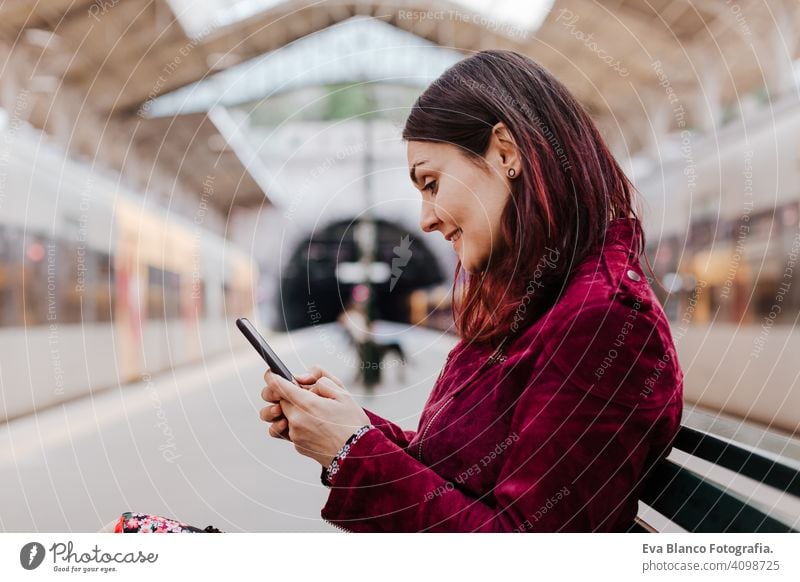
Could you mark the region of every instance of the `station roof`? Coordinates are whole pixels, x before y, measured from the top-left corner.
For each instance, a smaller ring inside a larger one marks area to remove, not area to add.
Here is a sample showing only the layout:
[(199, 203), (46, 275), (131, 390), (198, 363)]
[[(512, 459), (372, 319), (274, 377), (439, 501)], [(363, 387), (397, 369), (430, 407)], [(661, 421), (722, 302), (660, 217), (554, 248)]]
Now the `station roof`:
[[(63, 120), (53, 120), (53, 111), (74, 111), (64, 118), (78, 123), (88, 109), (106, 124), (122, 128), (137, 124), (142, 143), (159, 143), (167, 126), (181, 156), (158, 161), (159, 165), (204, 168), (214, 163), (237, 182), (236, 200), (217, 200), (219, 205), (264, 203), (264, 183), (233, 149), (221, 157), (219, 148), (205, 147), (226, 138), (204, 114), (176, 112), (166, 120), (148, 119), (142, 112), (159, 97), (282, 48), (357, 16), (367, 16), (463, 55), (488, 48), (512, 49), (529, 55), (558, 76), (582, 102), (602, 128), (631, 155), (647, 146), (656, 125), (668, 130), (676, 120), (665, 99), (665, 80), (696, 120), (715, 115), (725, 106), (736, 105), (743, 95), (755, 89), (779, 85), (799, 53), (800, 5), (792, 0), (765, 3), (745, 0), (727, 4), (714, 0), (544, 0), (537, 9), (509, 19), (509, 4), (500, 0), (482, 3), (478, 0), (400, 0), (390, 3), (356, 0), (307, 1), (303, 0), (206, 0), (200, 9), (197, 0), (53, 0), (32, 3), (26, 0), (3, 0), (0, 4), (0, 42), (8, 55), (22, 47), (15, 64), (6, 60), (0, 75), (6, 98), (23, 87), (30, 91), (34, 123), (47, 130), (71, 135)], [(181, 172), (181, 179), (191, 184), (193, 174)]]

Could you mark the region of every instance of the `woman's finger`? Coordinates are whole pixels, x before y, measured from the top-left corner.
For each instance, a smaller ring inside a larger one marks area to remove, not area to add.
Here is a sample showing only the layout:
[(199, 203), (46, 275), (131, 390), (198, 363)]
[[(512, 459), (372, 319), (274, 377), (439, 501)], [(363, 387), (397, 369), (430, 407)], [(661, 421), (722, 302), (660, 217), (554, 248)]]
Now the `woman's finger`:
[(296, 377), (301, 384), (314, 384), (321, 378), (325, 376), (344, 389), (344, 385), (340, 379), (326, 370), (317, 365), (315, 365), (310, 368), (309, 372)]
[[(307, 410), (313, 407), (319, 398), (309, 393), (308, 389), (292, 382), (290, 382), (279, 376), (275, 376), (267, 383), (278, 393), (280, 401), (287, 401), (302, 408)], [(286, 413), (286, 409), (284, 405), (284, 413)]]
[(295, 416), (298, 412), (296, 405), (291, 402), (287, 400), (281, 400), (280, 403), (281, 409), (283, 416), (287, 421), (291, 421), (294, 417), (297, 422)]
[(262, 400), (273, 403), (277, 403), (280, 399), (280, 395), (276, 389), (271, 385), (268, 384), (262, 388), (261, 395)]
[(261, 398), (267, 402), (277, 403), (282, 398), (281, 383), (288, 384), (293, 387), (306, 389), (306, 385), (299, 383), (289, 382), (280, 376), (273, 374), (268, 368), (263, 377), (268, 384), (262, 388), (261, 394)]
[(339, 399), (345, 396), (347, 392), (343, 387), (326, 377), (322, 377), (314, 386), (314, 393), (326, 398)]
[(272, 422), (283, 416), (283, 412), (280, 404), (274, 404), (269, 406), (262, 408), (259, 415), (261, 419), (266, 422)]
[(288, 423), (286, 419), (282, 419), (272, 423), (269, 429), (269, 433), (271, 437), (277, 438), (281, 438), (287, 440), (291, 440), (289, 437)]
[(315, 383), (317, 379), (313, 374), (309, 373), (294, 375), (295, 380), (301, 385), (306, 385)]
[(325, 377), (331, 380), (340, 387), (344, 388), (344, 384), (339, 378), (328, 371), (318, 366), (314, 366), (320, 373), (319, 377)]

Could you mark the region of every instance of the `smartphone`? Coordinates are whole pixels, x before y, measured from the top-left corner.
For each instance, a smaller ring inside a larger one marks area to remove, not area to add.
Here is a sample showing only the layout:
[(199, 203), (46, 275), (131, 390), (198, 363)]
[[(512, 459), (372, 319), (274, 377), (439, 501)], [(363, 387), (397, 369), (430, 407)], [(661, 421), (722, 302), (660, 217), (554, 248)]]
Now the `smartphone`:
[(236, 320), (236, 324), (239, 329), (265, 361), (273, 372), (279, 375), (289, 381), (297, 384), (293, 376), (287, 367), (278, 357), (261, 335), (247, 318), (240, 318)]

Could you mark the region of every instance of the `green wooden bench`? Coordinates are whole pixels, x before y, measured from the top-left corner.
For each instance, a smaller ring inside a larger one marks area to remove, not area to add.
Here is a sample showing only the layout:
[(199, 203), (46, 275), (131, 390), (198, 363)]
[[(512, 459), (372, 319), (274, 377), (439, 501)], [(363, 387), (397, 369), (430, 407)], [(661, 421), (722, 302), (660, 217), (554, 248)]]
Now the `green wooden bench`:
[[(691, 532), (795, 532), (794, 525), (783, 522), (768, 515), (734, 494), (730, 493), (701, 475), (666, 458), (651, 469), (644, 479), (640, 500), (675, 524)], [(704, 432), (682, 426), (672, 448), (722, 467), (796, 497), (800, 499), (800, 471), (729, 443)], [(638, 516), (636, 522), (628, 531), (641, 533), (658, 531)]]

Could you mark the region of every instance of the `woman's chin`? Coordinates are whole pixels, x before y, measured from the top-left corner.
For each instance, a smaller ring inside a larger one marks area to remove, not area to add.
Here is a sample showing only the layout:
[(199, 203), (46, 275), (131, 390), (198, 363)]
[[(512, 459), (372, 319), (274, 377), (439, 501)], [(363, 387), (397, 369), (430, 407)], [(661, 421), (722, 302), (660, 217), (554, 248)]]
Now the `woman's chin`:
[(461, 261), (461, 268), (465, 271), (471, 275), (475, 275), (476, 271), (475, 265), (469, 260), (469, 257), (466, 258), (466, 261), (459, 253), (459, 258)]
[(468, 257), (467, 256), (466, 260), (462, 259), (462, 268), (466, 271), (471, 275), (478, 275), (485, 272), (489, 266), (489, 260), (484, 260), (477, 263)]
[(479, 273), (483, 270), (484, 266), (481, 262), (476, 263), (473, 256), (458, 249), (456, 253), (461, 263), (461, 269), (472, 275)]

